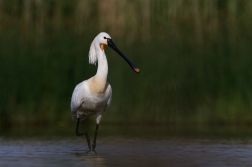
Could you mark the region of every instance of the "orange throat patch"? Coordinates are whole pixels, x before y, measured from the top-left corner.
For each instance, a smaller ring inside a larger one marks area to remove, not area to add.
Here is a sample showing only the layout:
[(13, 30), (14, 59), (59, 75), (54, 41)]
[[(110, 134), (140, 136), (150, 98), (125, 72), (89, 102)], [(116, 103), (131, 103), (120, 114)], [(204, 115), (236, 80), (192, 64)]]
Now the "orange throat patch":
[(101, 51), (102, 50), (104, 50), (104, 44), (100, 44)]

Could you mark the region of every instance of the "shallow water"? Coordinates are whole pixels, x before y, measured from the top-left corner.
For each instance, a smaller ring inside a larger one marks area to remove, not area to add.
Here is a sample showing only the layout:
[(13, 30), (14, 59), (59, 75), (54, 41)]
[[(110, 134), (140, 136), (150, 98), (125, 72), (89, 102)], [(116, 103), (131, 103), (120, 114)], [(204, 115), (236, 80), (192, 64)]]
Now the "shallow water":
[(107, 136), (105, 135), (98, 136), (96, 152), (88, 152), (86, 141), (83, 137), (70, 136), (52, 137), (41, 137), (37, 136), (29, 137), (0, 137), (0, 166), (47, 166), (51, 167), (58, 166), (79, 166), (83, 167), (102, 166), (132, 166), (130, 167), (139, 166), (197, 166), (252, 166), (252, 138), (248, 137), (244, 138), (230, 136), (228, 137), (221, 137), (215, 138), (207, 136), (190, 136), (190, 137), (178, 135), (166, 136), (158, 136), (154, 137), (138, 135), (122, 135), (114, 136), (110, 132)]

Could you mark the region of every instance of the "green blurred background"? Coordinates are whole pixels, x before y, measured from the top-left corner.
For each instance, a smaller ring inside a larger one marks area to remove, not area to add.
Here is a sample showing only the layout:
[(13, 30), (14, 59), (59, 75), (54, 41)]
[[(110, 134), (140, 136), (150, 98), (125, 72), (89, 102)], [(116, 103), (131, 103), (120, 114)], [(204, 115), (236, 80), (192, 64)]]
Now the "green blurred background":
[(170, 126), (181, 124), (217, 124), (248, 125), (252, 124), (252, 0), (119, 0), (94, 1), (90, 0), (0, 0), (0, 88), (1, 92), (0, 101), (0, 127), (41, 126), (53, 124), (57, 126), (65, 127), (72, 123), (70, 109), (70, 101), (73, 89), (77, 83), (89, 78), (95, 74), (97, 66), (89, 65), (88, 60), (89, 47), (93, 39), (99, 32), (104, 31), (110, 34), (116, 44), (141, 70), (140, 75), (133, 72), (124, 60), (109, 48), (105, 48), (109, 66), (108, 82), (113, 86), (113, 99), (110, 107), (103, 117), (102, 124), (166, 124)]

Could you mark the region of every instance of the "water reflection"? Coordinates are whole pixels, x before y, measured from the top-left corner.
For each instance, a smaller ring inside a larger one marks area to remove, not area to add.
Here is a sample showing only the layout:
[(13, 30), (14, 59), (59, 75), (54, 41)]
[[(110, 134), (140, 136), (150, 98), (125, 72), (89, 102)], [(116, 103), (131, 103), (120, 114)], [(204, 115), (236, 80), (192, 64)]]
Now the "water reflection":
[(88, 166), (93, 166), (106, 167), (107, 165), (105, 156), (97, 153), (98, 152), (88, 151), (84, 152), (78, 151), (80, 152), (75, 152), (75, 156), (78, 157), (78, 160), (81, 161), (85, 162)]
[(64, 136), (60, 137), (30, 137), (24, 138), (0, 137), (0, 166), (47, 166), (51, 167), (58, 166), (96, 167), (119, 166), (131, 166), (129, 167), (140, 166), (150, 167), (157, 166), (241, 166), (252, 166), (252, 137), (218, 137), (218, 138), (208, 135), (204, 135), (205, 137), (193, 136), (181, 136), (175, 135), (159, 137), (161, 136), (154, 137), (135, 135), (121, 135), (115, 136), (108, 133), (104, 136), (99, 136), (97, 146), (97, 153), (89, 151), (85, 138), (78, 138), (74, 136), (68, 137)]

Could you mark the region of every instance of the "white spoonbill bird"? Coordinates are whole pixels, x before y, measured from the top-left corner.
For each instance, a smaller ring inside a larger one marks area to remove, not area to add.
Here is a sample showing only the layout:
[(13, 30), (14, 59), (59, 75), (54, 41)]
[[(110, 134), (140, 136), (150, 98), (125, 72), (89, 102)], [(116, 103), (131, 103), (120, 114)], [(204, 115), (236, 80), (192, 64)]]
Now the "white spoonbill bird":
[(96, 144), (96, 140), (99, 124), (101, 120), (103, 112), (108, 108), (111, 102), (112, 96), (112, 89), (110, 85), (107, 81), (108, 67), (106, 56), (104, 50), (104, 45), (107, 45), (118, 53), (131, 67), (136, 73), (140, 72), (139, 68), (126, 57), (116, 46), (113, 42), (109, 34), (105, 33), (106, 32), (101, 32), (96, 36), (91, 44), (89, 54), (89, 64), (95, 64), (98, 60), (98, 66), (96, 74), (92, 77), (78, 84), (75, 88), (72, 95), (71, 101), (71, 105), (72, 119), (77, 120), (76, 133), (77, 136), (85, 135), (87, 139), (89, 149), (91, 150), (89, 134), (86, 131), (82, 132), (78, 132), (79, 125), (79, 121), (83, 120), (92, 115), (96, 115), (96, 127), (95, 134), (92, 146), (92, 150), (95, 151)]

